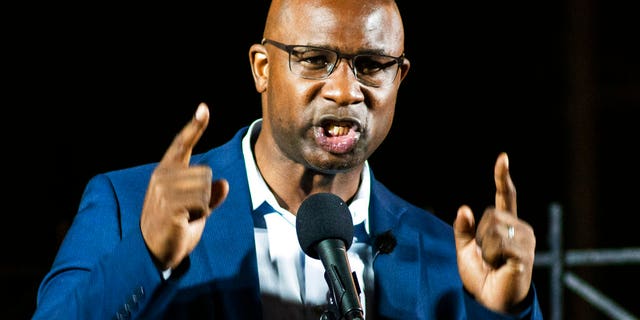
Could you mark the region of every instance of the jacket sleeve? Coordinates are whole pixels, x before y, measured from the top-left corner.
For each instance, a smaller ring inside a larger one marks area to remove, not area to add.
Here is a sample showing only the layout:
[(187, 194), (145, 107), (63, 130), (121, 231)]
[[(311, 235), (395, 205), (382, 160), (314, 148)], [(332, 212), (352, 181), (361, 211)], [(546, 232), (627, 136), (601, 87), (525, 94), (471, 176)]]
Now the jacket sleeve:
[[(98, 175), (90, 180), (83, 194), (78, 211), (71, 226), (67, 232), (49, 271), (44, 277), (38, 289), (36, 309), (32, 319), (102, 319), (135, 318), (137, 314), (142, 313), (159, 296), (156, 291), (163, 286), (169, 291), (172, 286), (163, 281), (160, 272), (156, 267), (144, 242), (139, 226), (123, 226), (123, 219), (116, 194), (110, 179), (105, 175)], [(139, 221), (139, 212), (137, 219), (128, 219), (132, 221)]]
[(532, 284), (528, 295), (523, 303), (526, 307), (523, 311), (518, 314), (512, 315), (501, 314), (488, 309), (479, 303), (466, 291), (463, 293), (464, 297), (464, 304), (466, 311), (467, 319), (484, 319), (507, 320), (543, 320), (543, 316), (540, 308), (535, 286)]

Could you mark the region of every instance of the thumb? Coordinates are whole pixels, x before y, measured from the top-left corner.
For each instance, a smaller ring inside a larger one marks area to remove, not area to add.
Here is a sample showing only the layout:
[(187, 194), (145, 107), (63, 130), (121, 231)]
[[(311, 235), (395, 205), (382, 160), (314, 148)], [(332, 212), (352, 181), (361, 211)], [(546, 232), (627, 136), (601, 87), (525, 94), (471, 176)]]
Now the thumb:
[(229, 182), (225, 179), (220, 179), (212, 182), (211, 191), (211, 197), (209, 205), (210, 209), (214, 209), (220, 205), (226, 198), (228, 194), (229, 190)]
[(456, 247), (460, 249), (471, 241), (475, 241), (475, 219), (471, 210), (468, 206), (464, 205), (458, 209), (456, 218), (453, 225)]

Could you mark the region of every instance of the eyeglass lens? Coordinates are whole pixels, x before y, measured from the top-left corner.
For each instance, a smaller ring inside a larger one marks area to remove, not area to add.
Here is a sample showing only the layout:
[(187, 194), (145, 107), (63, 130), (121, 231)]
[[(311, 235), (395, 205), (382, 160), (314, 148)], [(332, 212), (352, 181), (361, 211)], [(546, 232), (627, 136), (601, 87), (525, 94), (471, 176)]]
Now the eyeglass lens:
[[(292, 72), (306, 78), (313, 79), (323, 79), (328, 77), (333, 71), (341, 58), (337, 52), (328, 49), (314, 48), (302, 46), (294, 46), (290, 52), (290, 68)], [(350, 57), (351, 62), (350, 66), (354, 71), (356, 77), (365, 84), (377, 86), (392, 82), (396, 75), (399, 66), (396, 58), (387, 56), (362, 54)]]

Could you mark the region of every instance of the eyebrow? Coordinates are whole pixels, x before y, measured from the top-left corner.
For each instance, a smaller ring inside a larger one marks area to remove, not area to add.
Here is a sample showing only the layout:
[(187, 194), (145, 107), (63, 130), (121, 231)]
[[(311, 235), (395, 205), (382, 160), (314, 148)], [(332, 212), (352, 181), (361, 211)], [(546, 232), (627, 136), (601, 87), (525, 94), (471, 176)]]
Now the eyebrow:
[(349, 53), (345, 52), (334, 46), (327, 45), (313, 44), (304, 44), (306, 45), (299, 44), (295, 44), (295, 46), (305, 46), (332, 50), (338, 52), (343, 55), (348, 56), (361, 55), (365, 54), (366, 55), (375, 55), (394, 56), (385, 52), (384, 49), (376, 49), (368, 48), (360, 49), (353, 53), (349, 52)]

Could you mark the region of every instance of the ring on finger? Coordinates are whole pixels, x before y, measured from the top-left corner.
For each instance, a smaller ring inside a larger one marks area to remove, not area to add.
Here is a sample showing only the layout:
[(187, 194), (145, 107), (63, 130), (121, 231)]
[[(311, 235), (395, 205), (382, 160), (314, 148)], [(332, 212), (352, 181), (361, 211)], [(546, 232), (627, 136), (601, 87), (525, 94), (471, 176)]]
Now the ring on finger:
[(508, 225), (508, 227), (507, 231), (508, 231), (507, 235), (510, 240), (514, 238), (515, 236), (515, 227), (512, 225)]

